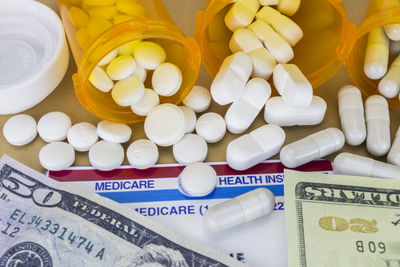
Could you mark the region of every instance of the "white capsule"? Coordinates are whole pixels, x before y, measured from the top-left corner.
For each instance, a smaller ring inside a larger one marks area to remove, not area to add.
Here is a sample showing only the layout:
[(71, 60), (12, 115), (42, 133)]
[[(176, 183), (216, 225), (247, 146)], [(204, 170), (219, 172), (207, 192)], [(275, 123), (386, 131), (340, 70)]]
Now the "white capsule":
[(196, 134), (186, 134), (182, 139), (173, 145), (173, 155), (175, 159), (178, 163), (185, 164), (196, 162), (201, 162), (205, 160), (208, 152), (208, 147), (206, 141), (200, 136)]
[(213, 112), (209, 112), (204, 114), (198, 118), (195, 128), (198, 135), (199, 135), (205, 139), (207, 143), (213, 143), (217, 142), (222, 139), (225, 135), (226, 131), (226, 124), (224, 119), (218, 114)]
[(217, 176), (215, 170), (209, 165), (205, 163), (201, 162), (196, 162), (188, 164), (181, 173), (178, 178), (178, 188), (182, 194), (191, 197), (200, 197), (208, 195), (214, 190), (217, 184)]
[(113, 88), (114, 84), (114, 83), (104, 70), (101, 68), (96, 66), (91, 73), (89, 77), (89, 81), (93, 84), (92, 85), (101, 91), (106, 92), (108, 92)]
[(183, 113), (185, 118), (185, 133), (190, 133), (194, 131), (196, 123), (196, 119), (197, 120), (195, 112), (189, 108), (185, 106), (179, 106)]
[(20, 114), (14, 116), (7, 120), (7, 121), (4, 125), (3, 130), (3, 134), (7, 142), (12, 145), (17, 146), (22, 146), (27, 144), (34, 140), (37, 135), (37, 125), (35, 119), (29, 115), (24, 114)]
[(269, 52), (265, 47), (263, 47), (256, 50), (249, 52), (248, 55), (252, 61), (253, 69), (251, 76), (254, 78), (262, 78), (266, 80), (268, 80), (271, 76), (275, 67), (276, 67), (276, 62), (272, 55)]
[(63, 142), (54, 142), (46, 145), (40, 150), (39, 155), (40, 164), (46, 169), (54, 171), (58, 171), (63, 170), (71, 166), (75, 160), (75, 152), (71, 145)]
[(275, 204), (275, 197), (271, 191), (266, 188), (261, 187), (238, 196), (230, 200), (221, 203), (208, 209), (204, 215), (204, 221), (206, 228), (214, 232), (222, 231), (241, 224), (249, 222), (255, 219), (272, 212)]
[(378, 85), (378, 87), (380, 94), (381, 94), (387, 98), (393, 98), (399, 95), (400, 87), (400, 55), (398, 55), (391, 65), (388, 72), (386, 74), (380, 81)]
[(104, 121), (100, 121), (97, 125), (97, 133), (99, 137), (109, 142), (116, 143), (123, 143), (127, 142), (131, 139), (132, 131), (132, 130), (128, 125), (120, 123), (117, 123), (109, 121), (103, 120)]
[(313, 89), (311, 85), (307, 79), (301, 71), (296, 65), (292, 64), (278, 64), (274, 70), (273, 77), (274, 86), (287, 104), (294, 107), (306, 107), (310, 105), (312, 100), (313, 93)]
[(374, 159), (353, 154), (349, 153), (342, 153), (337, 155), (333, 163), (333, 169), (335, 174), (341, 174), (359, 176), (377, 177), (386, 178), (400, 178), (400, 167), (386, 163), (374, 160)]
[(164, 62), (166, 58), (166, 53), (164, 49), (159, 45), (153, 42), (150, 42), (146, 41), (144, 42), (140, 42), (134, 51), (134, 57), (136, 61), (137, 64), (145, 69), (149, 70), (153, 70), (157, 68), (160, 64)]
[(385, 34), (382, 27), (377, 27), (369, 32), (367, 46), (366, 46), (364, 62), (364, 72), (368, 78), (375, 80), (382, 78), (385, 74), (387, 70), (389, 57), (389, 40)]
[(237, 28), (239, 29), (235, 30), (229, 43), (229, 47), (233, 54), (234, 53), (240, 51), (247, 53), (263, 47), (263, 45), (257, 36), (254, 32), (248, 29), (244, 28)]
[(145, 88), (143, 82), (136, 76), (132, 75), (125, 79), (118, 81), (115, 85), (111, 92), (111, 96), (116, 103), (121, 106), (130, 106), (140, 101), (144, 94), (144, 90)]
[(177, 106), (172, 104), (166, 103), (157, 106), (150, 111), (145, 120), (144, 125), (144, 130), (147, 137), (149, 139), (159, 146), (170, 146), (174, 144), (180, 140), (184, 135), (186, 127), (185, 122), (185, 117), (181, 109)]
[(56, 142), (66, 140), (68, 131), (72, 125), (70, 117), (66, 114), (62, 112), (49, 112), (41, 117), (41, 118), (38, 122), (37, 128), (39, 135), (44, 141), (49, 143), (52, 142)]
[(97, 130), (95, 126), (90, 123), (86, 122), (82, 122), (72, 126), (69, 130), (67, 136), (68, 143), (77, 151), (84, 152), (88, 151), (92, 145), (94, 145), (98, 140)]
[(387, 100), (383, 97), (379, 95), (373, 95), (368, 98), (365, 103), (366, 120), (367, 130), (367, 139), (366, 143), (368, 152), (375, 156), (383, 156), (389, 151), (391, 142), (390, 133), (390, 121), (388, 105)]
[(302, 165), (312, 161), (313, 160), (319, 159), (338, 151), (344, 146), (345, 139), (343, 133), (339, 129), (335, 128), (330, 128), (317, 132), (295, 142), (289, 144), (283, 147), (280, 153), (280, 159), (285, 166), (289, 168), (295, 168)]
[(134, 72), (136, 68), (136, 64), (132, 56), (126, 55), (124, 56), (120, 56), (116, 58), (107, 66), (106, 71), (109, 77), (113, 80), (121, 80), (126, 78), (130, 76)]
[(298, 10), (300, 8), (301, 0), (279, 0), (279, 2), (277, 8), (278, 11), (286, 15), (291, 16), (295, 14)]
[(195, 85), (188, 94), (183, 100), (183, 104), (191, 109), (196, 113), (198, 113), (202, 112), (206, 110), (210, 107), (211, 103), (211, 97), (210, 90), (202, 86), (196, 85)]
[(145, 139), (140, 139), (133, 142), (128, 148), (126, 154), (130, 165), (135, 168), (140, 169), (146, 169), (151, 167), (155, 165), (158, 160), (159, 156), (158, 148), (152, 141)]
[(264, 113), (264, 118), (267, 123), (274, 124), (280, 126), (293, 126), (297, 125), (301, 126), (306, 125), (316, 125), (321, 123), (324, 117), (326, 111), (327, 105), (325, 101), (321, 98), (317, 96), (313, 96), (312, 101), (310, 105), (306, 107), (293, 107), (289, 105), (284, 101), (282, 97), (273, 97), (269, 99), (266, 103)]
[(249, 56), (243, 52), (238, 52), (228, 57), (225, 58), (220, 68), (218, 73), (214, 79), (211, 86), (211, 95), (215, 102), (221, 105), (225, 105), (233, 102), (239, 98), (243, 91), (252, 71), (252, 64), (251, 60)]
[(259, 0), (260, 4), (263, 6), (278, 5), (279, 1), (280, 0)]
[(384, 26), (384, 30), (389, 39), (395, 41), (399, 41), (400, 39), (400, 24), (389, 24)]
[(232, 141), (228, 144), (226, 155), (227, 162), (230, 167), (236, 170), (245, 170), (273, 156), (279, 152), (285, 140), (285, 133), (281, 127), (271, 124), (267, 124), (256, 129), (248, 134), (243, 135)]
[(345, 136), (346, 143), (352, 146), (357, 146), (361, 144), (365, 141), (367, 135), (365, 122), (363, 101), (360, 90), (356, 86), (348, 85), (341, 88), (338, 94), (338, 99), (339, 115), (341, 124), (341, 128)]
[(225, 115), (225, 119), (227, 128), (230, 132), (235, 134), (239, 134), (243, 132), (248, 129), (255, 119), (270, 96), (271, 94), (271, 88), (267, 81), (260, 78), (252, 78), (247, 84), (244, 91), (239, 99), (234, 102), (229, 108)]
[(119, 48), (115, 49), (110, 52), (105, 56), (101, 59), (97, 65), (99, 66), (103, 66), (108, 64), (114, 60), (118, 54), (118, 49)]
[(261, 20), (257, 19), (257, 20), (247, 27), (253, 31), (264, 44), (265, 46), (278, 63), (286, 63), (294, 57), (294, 53), (292, 47), (277, 33), (266, 23)]
[(98, 142), (91, 147), (89, 151), (89, 160), (92, 166), (97, 169), (103, 171), (109, 171), (119, 167), (123, 163), (124, 157), (124, 150), (120, 143), (113, 143), (103, 140)]
[(247, 27), (253, 20), (259, 8), (259, 4), (258, 0), (240, 0), (235, 2), (229, 10), (224, 18), (225, 24), (232, 32), (239, 28)]
[(387, 162), (391, 163), (395, 165), (400, 166), (400, 126), (397, 130), (396, 135), (393, 142), (392, 146), (387, 156)]
[(154, 90), (150, 89), (146, 89), (145, 88), (143, 97), (137, 102), (132, 105), (131, 106), (132, 111), (136, 114), (140, 116), (146, 116), (151, 110), (152, 109), (160, 103), (159, 96)]
[(180, 69), (176, 65), (169, 63), (162, 63), (157, 67), (153, 73), (152, 80), (152, 84), (153, 88), (159, 95), (164, 96), (171, 96), (175, 94), (179, 89), (182, 83), (182, 75)]
[(277, 32), (293, 47), (301, 40), (303, 36), (303, 32), (299, 26), (296, 23), (286, 16), (281, 14), (280, 12), (273, 8), (268, 6), (265, 6), (257, 13), (256, 18), (259, 19), (272, 26), (273, 29)]

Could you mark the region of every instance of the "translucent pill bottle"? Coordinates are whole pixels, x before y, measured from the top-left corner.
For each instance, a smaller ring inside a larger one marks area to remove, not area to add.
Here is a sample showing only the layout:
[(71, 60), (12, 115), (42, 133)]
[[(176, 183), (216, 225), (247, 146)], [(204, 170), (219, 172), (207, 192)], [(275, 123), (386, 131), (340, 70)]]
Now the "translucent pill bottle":
[[(101, 59), (117, 48), (124, 44), (137, 40), (143, 40), (155, 42), (163, 47), (167, 55), (166, 61), (177, 65), (182, 73), (182, 84), (180, 90), (173, 96), (160, 98), (160, 103), (179, 103), (188, 93), (196, 81), (200, 65), (201, 57), (200, 51), (194, 38), (188, 38), (183, 33), (174, 23), (165, 6), (161, 0), (57, 0), (60, 13), (77, 67), (77, 73), (73, 75), (73, 81), (77, 98), (85, 108), (100, 118), (112, 121), (126, 123), (134, 123), (143, 121), (145, 117), (134, 114), (130, 108), (117, 105), (113, 100), (110, 93), (105, 93), (95, 88), (89, 81), (89, 75)], [(145, 84), (146, 88), (151, 88), (151, 79), (147, 79)]]
[[(381, 79), (372, 79), (368, 78), (364, 71), (364, 65), (369, 33), (378, 28), (383, 26), (399, 24), (400, 22), (400, 2), (397, 0), (371, 0), (364, 18), (363, 21), (353, 34), (352, 46), (346, 62), (347, 69), (350, 76), (356, 86), (361, 89), (364, 95), (369, 96), (375, 94), (379, 94), (378, 89), (378, 85)], [(396, 57), (400, 52), (400, 41), (389, 41), (390, 50), (387, 69), (389, 70), (392, 63)], [(397, 96), (388, 100), (390, 107), (400, 108), (400, 104), (399, 97)]]
[[(343, 64), (351, 45), (352, 34), (355, 30), (355, 25), (348, 21), (346, 13), (343, 4), (341, 0), (302, 0), (299, 10), (289, 18), (299, 25), (305, 35), (294, 47), (294, 58), (289, 62), (296, 64), (306, 76), (314, 88), (322, 84), (331, 78), (339, 69)], [(225, 25), (224, 20), (225, 16), (235, 1), (229, 0), (208, 0), (204, 11), (199, 11), (197, 15), (195, 33), (195, 37), (201, 49), (203, 58), (203, 63), (211, 76), (215, 76), (224, 58), (230, 54), (229, 45), (229, 41), (232, 37), (232, 33)]]

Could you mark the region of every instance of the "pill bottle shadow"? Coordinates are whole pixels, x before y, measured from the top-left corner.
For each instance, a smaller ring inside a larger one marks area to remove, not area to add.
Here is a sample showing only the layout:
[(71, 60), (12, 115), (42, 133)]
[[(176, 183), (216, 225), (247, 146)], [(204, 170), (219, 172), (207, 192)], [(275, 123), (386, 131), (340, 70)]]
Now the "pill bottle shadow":
[[(93, 86), (89, 81), (89, 75), (100, 60), (110, 52), (123, 44), (136, 40), (144, 39), (155, 42), (162, 46), (167, 54), (166, 62), (172, 63), (178, 66), (182, 73), (182, 84), (180, 89), (175, 95), (168, 97), (160, 97), (160, 102), (177, 104), (182, 101), (196, 82), (200, 67), (201, 57), (199, 48), (194, 38), (188, 37), (176, 26), (169, 14), (162, 0), (131, 0), (145, 7), (145, 16), (131, 18), (123, 22), (113, 25), (90, 40), (83, 49), (77, 38), (77, 33), (80, 28), (74, 26), (70, 12), (71, 7), (76, 7), (86, 10), (84, 6), (76, 0), (58, 0), (58, 6), (67, 36), (77, 67), (77, 73), (72, 76), (76, 95), (80, 103), (89, 111), (101, 119), (124, 123), (135, 123), (143, 121), (145, 117), (134, 114), (129, 107), (122, 107), (116, 104), (111, 97), (111, 93), (104, 93)], [(151, 72), (149, 71), (145, 84), (145, 88), (151, 88)], [(112, 24), (112, 18), (107, 20)]]

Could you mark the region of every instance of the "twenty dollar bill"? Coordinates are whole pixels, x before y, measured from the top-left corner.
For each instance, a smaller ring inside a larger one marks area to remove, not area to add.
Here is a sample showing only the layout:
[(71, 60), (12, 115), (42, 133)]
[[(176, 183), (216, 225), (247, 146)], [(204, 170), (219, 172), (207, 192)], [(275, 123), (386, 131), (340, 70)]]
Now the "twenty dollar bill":
[(94, 194), (61, 184), (3, 155), (0, 161), (0, 267), (27, 266), (43, 267), (62, 266), (148, 266), (156, 267), (163, 266), (179, 267), (202, 266), (245, 266), (228, 256), (211, 249), (192, 242), (166, 230), (128, 208)]
[(400, 180), (378, 179), (367, 177), (357, 177), (295, 172), (296, 171), (285, 170), (285, 197), (289, 266), (314, 267), (321, 266), (328, 267), (332, 266), (348, 267), (389, 267), (400, 266)]

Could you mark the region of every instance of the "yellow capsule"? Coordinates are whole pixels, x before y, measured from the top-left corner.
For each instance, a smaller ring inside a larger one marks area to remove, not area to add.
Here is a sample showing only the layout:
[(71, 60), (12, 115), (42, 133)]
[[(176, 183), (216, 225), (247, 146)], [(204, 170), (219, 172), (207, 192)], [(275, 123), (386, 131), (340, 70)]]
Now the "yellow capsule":
[(90, 38), (86, 28), (80, 28), (76, 33), (76, 38), (80, 46), (85, 49), (88, 45), (90, 41)]
[(90, 37), (93, 38), (97, 36), (112, 26), (112, 25), (109, 21), (104, 18), (100, 17), (93, 17), (89, 22), (87, 26), (87, 30)]
[(115, 16), (114, 19), (114, 25), (117, 24), (130, 20), (134, 18), (133, 16), (119, 14)]
[(73, 25), (78, 28), (83, 27), (85, 27), (88, 23), (90, 19), (87, 13), (78, 7), (72, 6), (73, 7), (69, 8), (69, 12)]
[(120, 46), (118, 49), (118, 54), (121, 55), (133, 55), (133, 54), (135, 50), (138, 46), (140, 44), (141, 40), (137, 40), (130, 42)]
[(120, 12), (136, 17), (140, 17), (145, 15), (145, 7), (139, 3), (131, 0), (117, 0), (116, 3), (116, 7)]
[(111, 6), (106, 6), (94, 7), (89, 10), (89, 13), (90, 17), (102, 17), (107, 19), (111, 19), (115, 17), (118, 13), (118, 12), (115, 6), (113, 5)]
[(83, 0), (83, 3), (81, 4), (88, 6), (105, 6), (114, 5), (116, 1), (117, 0)]

